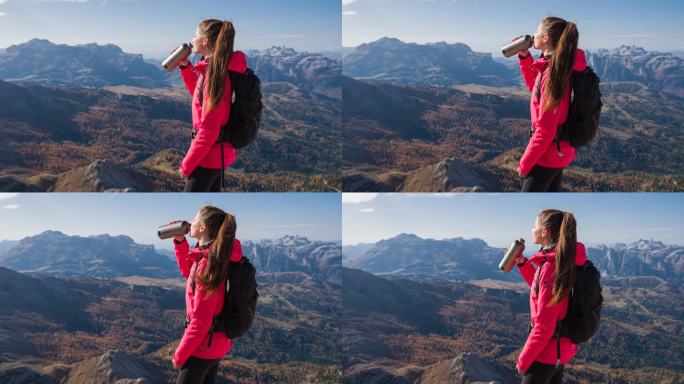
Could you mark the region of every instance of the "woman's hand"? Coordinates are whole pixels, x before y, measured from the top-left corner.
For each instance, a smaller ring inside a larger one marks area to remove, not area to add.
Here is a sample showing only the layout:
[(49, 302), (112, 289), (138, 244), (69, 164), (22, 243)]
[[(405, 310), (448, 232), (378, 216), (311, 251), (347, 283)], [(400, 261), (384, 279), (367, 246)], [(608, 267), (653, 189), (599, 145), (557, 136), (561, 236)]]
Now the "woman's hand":
[(517, 169), (518, 174), (521, 178), (525, 178), (529, 175), (527, 173), (523, 173), (520, 168), (519, 166)]
[(175, 359), (174, 357), (172, 360), (173, 367), (176, 369), (181, 369), (182, 366), (178, 364), (178, 363)]
[(517, 257), (513, 260), (519, 265), (524, 264), (526, 261), (527, 263), (527, 257), (526, 259), (523, 255)]
[[(187, 58), (179, 60), (178, 64), (182, 67), (186, 67), (191, 64), (190, 60)], [(180, 46), (180, 44), (178, 47), (172, 50), (171, 50), (170, 54), (176, 51)]]
[(525, 370), (522, 370), (518, 367), (516, 368), (518, 373), (520, 376), (524, 376), (526, 372)]

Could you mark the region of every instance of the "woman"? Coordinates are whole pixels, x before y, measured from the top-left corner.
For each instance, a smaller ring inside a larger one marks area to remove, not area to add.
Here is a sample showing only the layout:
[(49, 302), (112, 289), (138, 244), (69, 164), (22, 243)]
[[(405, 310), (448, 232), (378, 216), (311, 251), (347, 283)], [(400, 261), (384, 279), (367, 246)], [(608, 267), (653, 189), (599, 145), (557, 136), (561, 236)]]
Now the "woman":
[(230, 143), (216, 143), (221, 129), (229, 120), (232, 97), (232, 89), (228, 70), (244, 74), (247, 69), (245, 53), (233, 50), (235, 31), (232, 22), (209, 19), (201, 22), (197, 27), (195, 36), (192, 41), (194, 53), (203, 55), (203, 59), (193, 66), (188, 59), (181, 60), (179, 64), (181, 75), (187, 88), (192, 96), (193, 141), (180, 167), (180, 174), (188, 179), (184, 188), (185, 192), (217, 192), (221, 191), (220, 178), (221, 166), (228, 167), (236, 160), (237, 152)]
[(539, 59), (533, 60), (528, 49), (519, 53), (519, 63), (525, 83), (532, 93), (530, 105), (532, 126), (530, 139), (518, 166), (518, 173), (523, 179), (522, 192), (558, 192), (560, 188), (563, 171), (575, 158), (575, 151), (569, 142), (557, 139), (558, 127), (567, 120), (570, 101), (570, 91), (569, 82), (572, 71), (582, 71), (587, 67), (583, 51), (578, 49), (578, 32), (575, 24), (556, 17), (547, 17), (540, 23), (534, 36), (534, 48), (544, 51)]
[[(556, 324), (566, 316), (568, 309), (568, 297), (574, 282), (575, 265), (583, 265), (587, 259), (585, 247), (576, 240), (576, 222), (572, 213), (551, 209), (540, 212), (531, 233), (535, 243), (543, 247), (530, 260), (521, 255), (516, 261), (522, 276), (530, 288), (531, 330), (517, 362), (517, 370), (523, 377), (523, 384), (552, 383), (562, 383), (563, 366), (572, 359), (577, 351), (577, 347), (568, 337), (555, 338)], [(536, 270), (531, 264), (537, 265)]]
[(236, 224), (234, 216), (213, 206), (204, 206), (197, 213), (191, 225), (190, 236), (198, 240), (197, 245), (191, 250), (185, 236), (174, 236), (175, 253), (182, 276), (187, 279), (185, 297), (187, 318), (185, 332), (173, 357), (173, 366), (180, 369), (176, 384), (193, 383), (214, 383), (218, 370), (219, 360), (232, 348), (232, 341), (223, 332), (214, 332), (210, 336), (210, 330), (214, 316), (221, 313), (225, 295), (226, 283), (229, 261), (240, 261), (242, 257), (241, 243), (235, 238)]

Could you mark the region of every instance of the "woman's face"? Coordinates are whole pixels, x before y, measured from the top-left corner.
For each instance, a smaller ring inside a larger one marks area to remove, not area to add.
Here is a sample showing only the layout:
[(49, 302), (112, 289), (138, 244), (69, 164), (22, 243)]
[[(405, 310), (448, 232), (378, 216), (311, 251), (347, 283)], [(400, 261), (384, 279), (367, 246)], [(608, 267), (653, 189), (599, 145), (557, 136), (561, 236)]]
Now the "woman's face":
[(206, 225), (200, 221), (200, 212), (198, 211), (193, 220), (191, 224), (190, 231), (190, 236), (197, 239), (200, 239), (206, 231)]
[(207, 56), (210, 51), (208, 44), (209, 42), (208, 38), (202, 35), (199, 28), (200, 27), (196, 28), (195, 36), (192, 41), (193, 49), (194, 53), (199, 54), (203, 56)]
[(539, 217), (537, 217), (534, 226), (531, 231), (532, 237), (535, 244), (545, 245), (545, 239), (547, 235), (547, 231), (546, 228), (542, 227), (540, 223)]
[(543, 30), (543, 25), (544, 24), (540, 23), (534, 35), (534, 48), (540, 50), (545, 51), (549, 48), (548, 44), (549, 40), (549, 38), (548, 34), (544, 33)]

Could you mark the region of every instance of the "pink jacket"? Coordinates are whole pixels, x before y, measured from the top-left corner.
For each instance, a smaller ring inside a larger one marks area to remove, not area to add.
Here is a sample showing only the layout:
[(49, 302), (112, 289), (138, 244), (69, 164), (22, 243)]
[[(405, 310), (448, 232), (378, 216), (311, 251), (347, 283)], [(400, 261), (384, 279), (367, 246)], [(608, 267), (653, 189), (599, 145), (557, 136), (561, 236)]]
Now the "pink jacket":
[[(226, 77), (226, 85), (224, 95), (218, 105), (208, 112), (202, 107), (208, 104), (208, 96), (207, 89), (208, 83), (205, 79), (202, 105), (200, 105), (198, 88), (200, 84), (199, 77), (205, 74), (208, 64), (203, 58), (196, 66), (190, 65), (180, 71), (186, 86), (192, 96), (192, 115), (193, 129), (197, 132), (183, 161), (180, 168), (182, 175), (188, 177), (199, 166), (206, 168), (217, 169), (221, 168), (220, 144), (216, 144), (221, 127), (226, 124), (229, 118), (232, 98), (232, 89), (229, 76)], [(246, 56), (242, 51), (235, 51), (231, 57), (228, 70), (240, 73), (245, 73), (247, 69)], [(236, 160), (237, 152), (229, 143), (223, 143), (224, 149), (224, 167), (228, 167)]]
[[(549, 305), (552, 297), (555, 271), (555, 250), (538, 252), (527, 262), (518, 268), (527, 284), (531, 287), (530, 296), (530, 305), (532, 329), (529, 334), (527, 340), (517, 361), (517, 367), (522, 370), (527, 370), (535, 360), (545, 364), (556, 364), (557, 356), (557, 340), (552, 338), (556, 327), (556, 323), (566, 316), (568, 308), (568, 296), (555, 305)], [(573, 358), (577, 351), (577, 347), (569, 338), (561, 337), (560, 354), (561, 364), (565, 364)], [(577, 242), (575, 265), (583, 265), (587, 260), (584, 244)], [(539, 281), (539, 292), (535, 291), (536, 281)], [(532, 263), (536, 264), (538, 268), (533, 268)]]
[[(200, 273), (206, 265), (208, 249), (197, 247), (191, 250), (186, 239), (179, 243), (174, 242), (176, 258), (182, 275), (186, 280), (186, 292), (185, 297), (187, 318), (190, 322), (187, 326), (179, 345), (174, 353), (173, 360), (178, 366), (182, 366), (190, 356), (206, 359), (215, 359), (223, 357), (232, 347), (232, 341), (222, 332), (214, 332), (211, 344), (208, 348), (209, 332), (213, 317), (221, 313), (225, 296), (225, 282), (213, 293), (207, 296), (203, 286), (197, 282), (193, 291), (192, 286), (193, 276)], [(236, 238), (231, 257), (231, 261), (240, 261), (243, 256), (240, 242)]]
[[(528, 175), (535, 165), (551, 168), (565, 168), (575, 159), (575, 150), (568, 141), (560, 141), (560, 155), (558, 151), (558, 147), (554, 140), (559, 126), (563, 124), (567, 119), (570, 101), (570, 87), (568, 86), (558, 107), (554, 110), (542, 111), (542, 107), (546, 100), (544, 89), (549, 73), (546, 69), (550, 61), (543, 56), (535, 61), (530, 55), (523, 58), (519, 56), (519, 62), (523, 77), (528, 88), (532, 93), (530, 105), (532, 125), (534, 132), (519, 163), (519, 171)], [(573, 71), (583, 71), (586, 67), (586, 62), (584, 52), (578, 48), (573, 65)], [(540, 96), (538, 100), (536, 85), (539, 84)]]

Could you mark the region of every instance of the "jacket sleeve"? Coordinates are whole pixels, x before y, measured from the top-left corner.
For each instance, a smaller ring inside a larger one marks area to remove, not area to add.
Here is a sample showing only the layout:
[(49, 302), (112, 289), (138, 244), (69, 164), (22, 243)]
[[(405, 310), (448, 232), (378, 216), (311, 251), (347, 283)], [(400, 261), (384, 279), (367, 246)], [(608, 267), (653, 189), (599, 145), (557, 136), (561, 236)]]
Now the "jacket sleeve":
[(174, 238), (174, 248), (176, 257), (180, 272), (185, 279), (187, 279), (189, 275), (194, 260), (192, 260), (188, 257), (189, 251), (189, 244), (185, 238), (180, 242), (176, 242)]
[(534, 132), (519, 163), (520, 171), (525, 174), (529, 173), (543, 155), (554, 140), (557, 132), (560, 113), (560, 108), (558, 107), (544, 111), (543, 107), (546, 101), (546, 97), (544, 93), (542, 84), (542, 88), (539, 103), (539, 116), (537, 120)]
[(229, 117), (232, 98), (232, 90), (228, 79), (228, 85), (218, 106), (216, 106), (209, 112), (206, 107), (208, 94), (204, 91), (204, 99), (202, 105), (201, 119), (198, 126), (198, 131), (181, 165), (181, 171), (184, 176), (188, 177), (209, 153), (218, 139), (221, 127), (227, 122)]
[[(185, 331), (179, 345), (174, 354), (174, 359), (178, 365), (182, 366), (202, 342), (209, 332), (212, 323), (213, 317), (220, 295), (213, 293), (208, 293), (201, 284), (197, 283), (195, 291), (194, 305), (188, 326)], [(198, 265), (200, 271), (204, 266), (204, 262), (200, 268)]]
[(518, 55), (520, 70), (521, 68), (522, 75), (526, 85), (530, 91), (533, 91), (534, 86), (535, 82), (538, 72), (533, 65), (534, 61), (531, 54), (529, 54), (525, 57)]
[(542, 267), (539, 278), (539, 290), (537, 298), (537, 312), (536, 317), (532, 319), (532, 323), (533, 327), (528, 337), (517, 362), (517, 367), (521, 370), (527, 370), (544, 349), (553, 336), (561, 305), (560, 303), (549, 306), (553, 293), (554, 275), (555, 271), (553, 263), (545, 263)]
[(525, 260), (527, 261), (521, 266), (518, 266), (518, 269), (523, 278), (527, 284), (527, 285), (531, 287), (534, 277), (534, 275), (536, 271), (532, 264), (529, 260)]
[(181, 76), (191, 96), (194, 96), (194, 92), (198, 81), (198, 76), (192, 64), (190, 64), (185, 68), (180, 68)]

